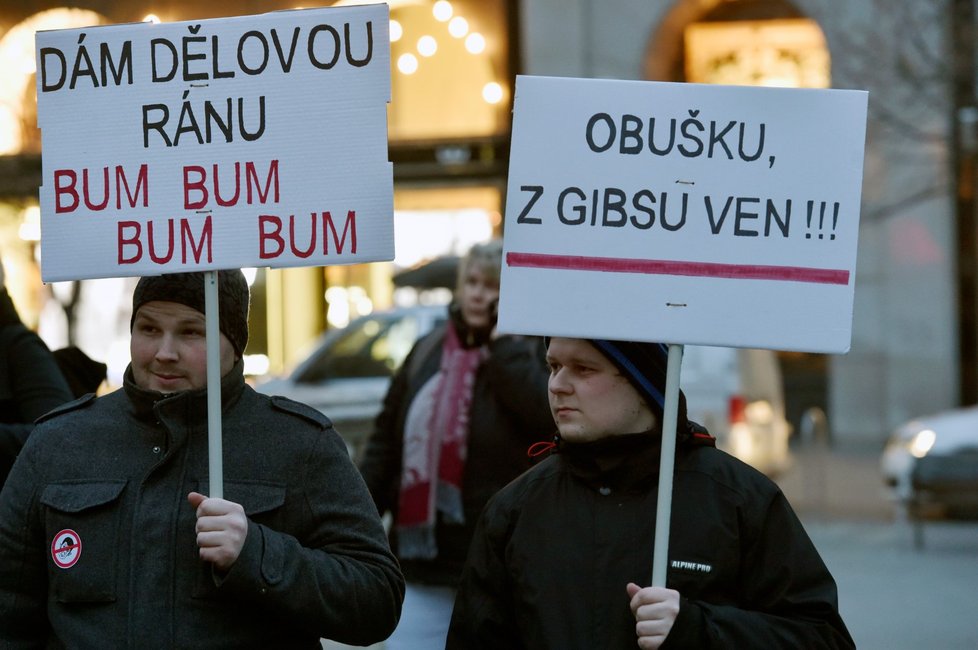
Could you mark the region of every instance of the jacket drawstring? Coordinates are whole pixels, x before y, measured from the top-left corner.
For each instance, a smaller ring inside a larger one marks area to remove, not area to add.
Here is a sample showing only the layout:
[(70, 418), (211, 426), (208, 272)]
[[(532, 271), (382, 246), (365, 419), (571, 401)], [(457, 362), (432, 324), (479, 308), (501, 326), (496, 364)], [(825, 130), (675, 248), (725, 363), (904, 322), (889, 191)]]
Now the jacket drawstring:
[(539, 441), (532, 444), (527, 451), (527, 456), (530, 458), (536, 458), (554, 450), (557, 447), (556, 436), (555, 439), (550, 441)]

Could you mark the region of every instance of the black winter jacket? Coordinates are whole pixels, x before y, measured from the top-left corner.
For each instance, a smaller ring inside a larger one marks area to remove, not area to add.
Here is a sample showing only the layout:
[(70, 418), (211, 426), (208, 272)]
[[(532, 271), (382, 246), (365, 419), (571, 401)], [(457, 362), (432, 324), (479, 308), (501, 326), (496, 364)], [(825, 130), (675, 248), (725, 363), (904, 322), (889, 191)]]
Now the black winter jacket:
[[(462, 494), (465, 525), (453, 525), (438, 520), (436, 526), (437, 557), (432, 560), (401, 560), (401, 567), (408, 580), (453, 587), (457, 582), (478, 517), (490, 497), (529, 466), (527, 449), (534, 441), (551, 439), (555, 428), (547, 397), (548, 372), (544, 360), (545, 353), (540, 339), (510, 336), (502, 336), (489, 343), (489, 357), (478, 369), (470, 411), (467, 459), (463, 479)], [(416, 344), (395, 376), (366, 447), (359, 467), (380, 513), (391, 511), (396, 521), (403, 457), (404, 421), (412, 401), (420, 389), (439, 369), (446, 324), (434, 330)], [(392, 526), (391, 547), (396, 551), (396, 533)]]
[[(124, 388), (100, 398), (84, 397), (48, 415), (37, 425), (0, 495), (0, 648), (320, 648), (320, 636), (362, 646), (385, 638), (397, 626), (404, 583), (367, 490), (330, 421), (310, 407), (283, 398), (262, 396), (244, 384), (240, 361), (222, 380), (224, 498), (242, 505), (250, 522), (242, 553), (224, 576), (198, 557), (195, 510), (186, 502), (189, 491), (209, 492), (206, 388), (167, 396), (135, 386), (129, 369)], [(77, 553), (58, 549), (67, 542), (77, 542)]]
[[(645, 587), (651, 582), (659, 459), (658, 436), (638, 434), (578, 445), (563, 444), (559, 451), (507, 486), (488, 504), (475, 537), (456, 600), (447, 647), (451, 650), (505, 649), (606, 650), (636, 648), (635, 620), (630, 610), (626, 586), (630, 581)], [(662, 648), (743, 649), (851, 648), (855, 646), (838, 613), (836, 584), (779, 488), (759, 472), (712, 446), (695, 446), (689, 441), (680, 444), (675, 473), (666, 586), (681, 593), (680, 613)]]
[(0, 288), (0, 486), (1, 488), (18, 454), (32, 431), (36, 419), (50, 410), (72, 399), (72, 393), (53, 355), (39, 336), (22, 324), (6, 289)]

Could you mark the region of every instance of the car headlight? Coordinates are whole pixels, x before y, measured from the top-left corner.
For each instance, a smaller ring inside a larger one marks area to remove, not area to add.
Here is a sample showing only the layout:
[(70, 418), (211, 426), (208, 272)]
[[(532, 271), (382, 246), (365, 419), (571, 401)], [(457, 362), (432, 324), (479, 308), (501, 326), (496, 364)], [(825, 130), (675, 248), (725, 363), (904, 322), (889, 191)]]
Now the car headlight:
[(924, 429), (914, 434), (907, 444), (907, 448), (911, 455), (917, 458), (923, 458), (932, 448), (936, 440), (936, 433), (930, 429)]

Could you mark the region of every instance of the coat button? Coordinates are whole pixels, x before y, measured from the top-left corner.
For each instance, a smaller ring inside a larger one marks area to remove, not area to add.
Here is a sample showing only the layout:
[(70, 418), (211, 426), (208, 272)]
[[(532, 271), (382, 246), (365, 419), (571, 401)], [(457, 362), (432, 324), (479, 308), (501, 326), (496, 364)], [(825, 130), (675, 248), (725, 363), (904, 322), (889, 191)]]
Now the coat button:
[(605, 486), (601, 486), (598, 491), (602, 496), (606, 496), (610, 495), (612, 491), (610, 487)]
[(154, 454), (159, 454), (161, 451), (161, 447), (159, 446), (154, 446), (152, 450)]

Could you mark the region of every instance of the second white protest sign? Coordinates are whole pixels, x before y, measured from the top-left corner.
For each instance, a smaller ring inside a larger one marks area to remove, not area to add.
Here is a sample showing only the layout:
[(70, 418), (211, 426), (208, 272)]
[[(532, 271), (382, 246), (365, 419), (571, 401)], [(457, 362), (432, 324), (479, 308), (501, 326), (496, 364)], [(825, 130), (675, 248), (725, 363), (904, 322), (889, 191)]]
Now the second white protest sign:
[(505, 229), (505, 248), (499, 330), (524, 333), (825, 352), (847, 352), (850, 343), (867, 100), (863, 91), (775, 89), (607, 80), (523, 77), (517, 79)]

